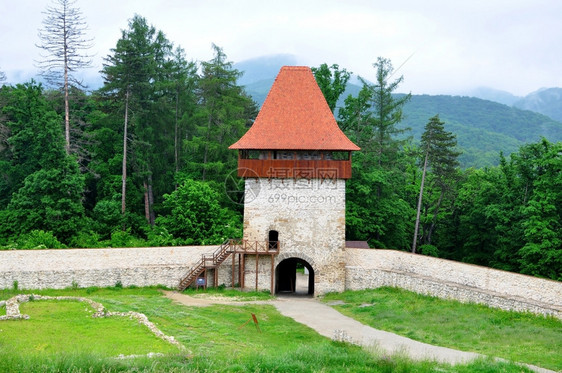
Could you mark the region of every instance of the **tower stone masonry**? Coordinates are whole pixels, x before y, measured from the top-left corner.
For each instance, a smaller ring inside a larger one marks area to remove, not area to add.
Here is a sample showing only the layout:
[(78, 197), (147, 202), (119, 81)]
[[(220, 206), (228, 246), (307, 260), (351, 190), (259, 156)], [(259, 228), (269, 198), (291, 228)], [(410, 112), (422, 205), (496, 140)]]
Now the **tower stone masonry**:
[(351, 176), (351, 152), (359, 149), (339, 128), (309, 67), (285, 67), (281, 69), (253, 125), (241, 139), (229, 148), (239, 150), (238, 176), (245, 178), (244, 224), (244, 238), (247, 242), (264, 241), (278, 248), (278, 256), (257, 258), (248, 254), (244, 262), (256, 261), (259, 265), (244, 267), (244, 284), (253, 284), (254, 278), (259, 289), (269, 289), (273, 283), (276, 292), (294, 292), (297, 267), (305, 267), (309, 272), (308, 294), (317, 294), (345, 290), (345, 183)]

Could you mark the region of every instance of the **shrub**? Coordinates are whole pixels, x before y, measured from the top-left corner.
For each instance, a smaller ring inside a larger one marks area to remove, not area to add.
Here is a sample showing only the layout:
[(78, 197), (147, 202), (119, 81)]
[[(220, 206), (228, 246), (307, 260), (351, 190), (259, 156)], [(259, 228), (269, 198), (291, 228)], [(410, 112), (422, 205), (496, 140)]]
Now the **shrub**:
[(70, 239), (70, 247), (81, 248), (97, 248), (104, 247), (104, 243), (101, 239), (100, 234), (90, 231), (80, 231)]
[(427, 245), (421, 245), (419, 248), (420, 253), (424, 255), (435, 257), (439, 257), (439, 251), (437, 247), (433, 245), (425, 244)]
[(136, 237), (131, 234), (129, 229), (125, 231), (115, 231), (111, 234), (111, 238), (109, 242), (111, 247), (117, 248), (118, 247), (142, 247), (147, 246), (147, 242), (145, 240)]
[(32, 230), (31, 232), (21, 235), (16, 241), (16, 245), (15, 245), (17, 249), (55, 249), (66, 248), (66, 246), (59, 241), (53, 234), (51, 231), (36, 230)]

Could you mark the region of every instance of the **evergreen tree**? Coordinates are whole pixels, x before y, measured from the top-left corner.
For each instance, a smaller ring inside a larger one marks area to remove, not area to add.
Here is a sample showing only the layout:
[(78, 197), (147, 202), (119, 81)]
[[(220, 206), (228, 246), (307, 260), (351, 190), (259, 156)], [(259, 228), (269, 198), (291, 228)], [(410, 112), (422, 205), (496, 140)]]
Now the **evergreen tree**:
[[(122, 32), (122, 36), (110, 55), (106, 59), (102, 72), (104, 76), (105, 83), (100, 92), (120, 103), (117, 109), (123, 112), (123, 140), (122, 163), (121, 209), (123, 216), (126, 210), (127, 190), (127, 172), (130, 165), (128, 159), (129, 154), (134, 155), (135, 166), (145, 186), (145, 209), (148, 220), (153, 222), (151, 188), (151, 170), (149, 158), (152, 153), (151, 148), (153, 137), (157, 132), (152, 125), (154, 103), (159, 92), (155, 83), (161, 81), (164, 73), (163, 68), (170, 54), (172, 46), (161, 31), (157, 31), (153, 26), (149, 26), (146, 19), (137, 15), (129, 23), (129, 29)], [(128, 148), (133, 138), (133, 149)]]
[(228, 173), (235, 169), (237, 160), (236, 155), (227, 148), (242, 136), (250, 125), (257, 114), (257, 106), (241, 87), (237, 85), (237, 80), (241, 73), (232, 67), (232, 62), (227, 61), (227, 57), (219, 46), (213, 45), (215, 55), (210, 61), (202, 62), (202, 72), (197, 84), (198, 104), (194, 119), (193, 136), (185, 143), (188, 153), (187, 171), (192, 179), (211, 180), (223, 183)]
[(427, 169), (430, 168), (434, 177), (432, 181), (437, 184), (440, 191), (440, 195), (433, 209), (434, 211), (432, 220), (426, 234), (427, 240), (426, 244), (431, 244), (431, 234), (436, 224), (437, 216), (443, 200), (446, 191), (451, 189), (450, 184), (456, 174), (456, 170), (459, 165), (457, 158), (460, 154), (453, 149), (456, 147), (456, 138), (452, 133), (445, 131), (443, 123), (437, 114), (429, 120), (422, 135), (421, 142), (421, 146), (423, 161), (422, 176), (418, 201), (412, 248), (412, 252), (415, 253), (417, 245), (421, 210)]
[(412, 160), (402, 149), (407, 141), (398, 138), (404, 131), (397, 128), (397, 124), (403, 119), (402, 108), (411, 95), (397, 97), (392, 94), (403, 80), (403, 76), (392, 82), (388, 82), (393, 72), (392, 66), (389, 60), (379, 57), (374, 66), (376, 70), (376, 83), (370, 84), (362, 78), (363, 86), (357, 97), (346, 97), (345, 105), (339, 112), (339, 125), (346, 133), (362, 150), (355, 155), (353, 166), (354, 177), (348, 181), (347, 216), (347, 234), (350, 239), (370, 240), (371, 245), (404, 249), (408, 247), (406, 237), (411, 221), (405, 218), (413, 214), (406, 200), (406, 187), (405, 171)]
[(59, 124), (60, 117), (50, 109), (43, 95), (41, 86), (32, 82), (9, 89), (7, 106), (3, 108), (7, 118), (7, 125), (10, 131), (7, 141), (8, 146), (2, 150), (3, 165), (0, 189), (3, 193), (0, 232), (4, 239), (13, 238), (33, 230), (51, 231), (59, 240), (68, 243), (74, 233), (82, 229), (86, 223), (82, 201), (82, 195), (84, 188), (84, 179), (79, 170), (76, 160), (65, 152), (64, 141)]

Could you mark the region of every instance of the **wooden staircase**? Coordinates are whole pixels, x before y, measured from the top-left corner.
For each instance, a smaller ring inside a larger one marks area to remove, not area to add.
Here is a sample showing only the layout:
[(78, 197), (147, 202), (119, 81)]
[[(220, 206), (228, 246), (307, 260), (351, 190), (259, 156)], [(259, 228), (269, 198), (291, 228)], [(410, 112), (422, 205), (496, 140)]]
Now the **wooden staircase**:
[(231, 240), (227, 240), (210, 256), (203, 254), (201, 260), (193, 267), (190, 270), (180, 281), (178, 288), (181, 291), (185, 290), (188, 287), (207, 269), (211, 268), (215, 268), (227, 259), (231, 255), (233, 251), (232, 249)]
[[(215, 269), (222, 263), (232, 254), (249, 254), (260, 255), (271, 255), (273, 264), (273, 257), (279, 253), (280, 244), (279, 241), (250, 241), (239, 239), (229, 239), (219, 246), (212, 255), (207, 255), (203, 254), (201, 260), (184, 275), (179, 283), (178, 290), (183, 291), (191, 285), (203, 274), (205, 270), (214, 268)], [(233, 269), (234, 271), (234, 262)]]

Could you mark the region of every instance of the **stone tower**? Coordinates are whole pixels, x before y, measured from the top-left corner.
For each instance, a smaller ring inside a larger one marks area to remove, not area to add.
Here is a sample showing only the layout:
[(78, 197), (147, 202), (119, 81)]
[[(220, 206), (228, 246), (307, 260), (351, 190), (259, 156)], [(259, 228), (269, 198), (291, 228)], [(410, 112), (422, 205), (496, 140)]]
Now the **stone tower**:
[(286, 67), (281, 69), (253, 125), (241, 139), (229, 148), (239, 150), (238, 175), (245, 179), (244, 225), (244, 241), (249, 242), (268, 242), (278, 250), (278, 255), (258, 257), (247, 255), (245, 262), (256, 262), (255, 267), (245, 266), (243, 284), (256, 283), (256, 288), (265, 289), (274, 288), (276, 292), (294, 292), (297, 267), (308, 269), (308, 294), (320, 294), (332, 291), (343, 291), (345, 287), (345, 181), (351, 177), (351, 152), (359, 149), (339, 128), (309, 67)]

